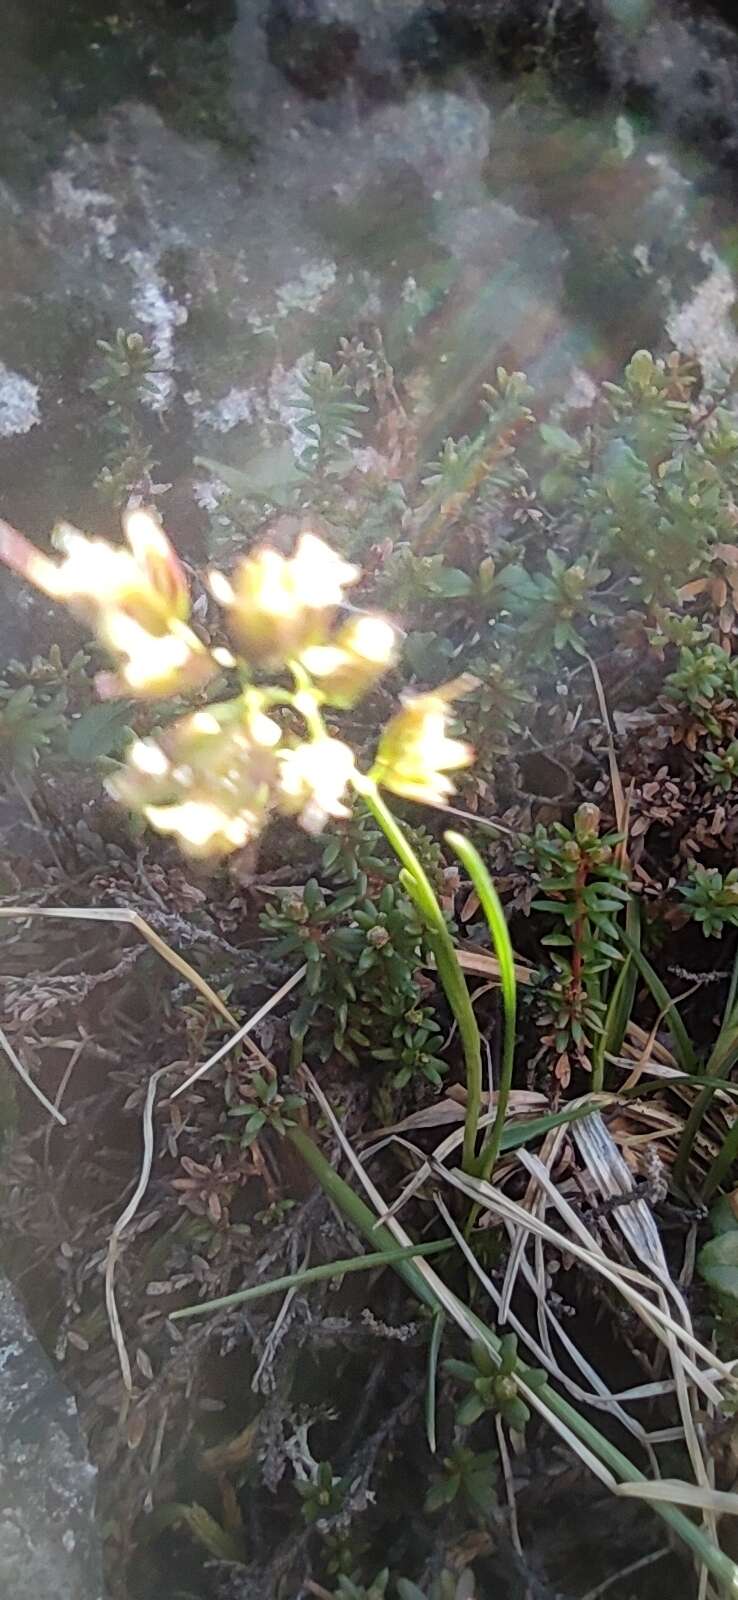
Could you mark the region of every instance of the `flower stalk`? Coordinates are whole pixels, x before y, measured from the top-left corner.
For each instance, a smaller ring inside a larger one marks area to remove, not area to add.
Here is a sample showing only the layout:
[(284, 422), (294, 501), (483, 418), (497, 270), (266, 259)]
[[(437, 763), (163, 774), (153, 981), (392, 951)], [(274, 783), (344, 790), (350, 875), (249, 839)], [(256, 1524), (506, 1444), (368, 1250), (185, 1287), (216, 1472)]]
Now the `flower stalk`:
[(373, 778), (355, 774), (353, 785), (381, 829), (402, 867), (401, 881), (424, 921), (429, 943), (446, 996), (459, 1028), (465, 1063), (467, 1095), (463, 1150), (463, 1169), (471, 1175), (477, 1171), (476, 1145), (482, 1093), (482, 1059), (480, 1034), (465, 978), (442, 910), (425, 872), (401, 827), (385, 803)]

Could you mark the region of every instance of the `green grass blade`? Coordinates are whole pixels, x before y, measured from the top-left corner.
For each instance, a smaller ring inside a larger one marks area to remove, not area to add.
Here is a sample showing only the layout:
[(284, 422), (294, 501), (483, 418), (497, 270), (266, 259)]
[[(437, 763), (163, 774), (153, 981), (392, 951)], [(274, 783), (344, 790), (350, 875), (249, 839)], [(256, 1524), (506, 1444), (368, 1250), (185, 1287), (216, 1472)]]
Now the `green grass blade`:
[(623, 942), (666, 1022), (670, 1032), (676, 1058), (685, 1073), (696, 1073), (699, 1069), (698, 1060), (676, 1006), (658, 975), (639, 947), (626, 931), (622, 933)]
[(190, 1318), (254, 1301), (269, 1295), (355, 1272), (373, 1269), (409, 1260), (414, 1256), (426, 1257), (446, 1252), (454, 1245), (449, 1238), (409, 1247), (398, 1247), (326, 1263), (289, 1274), (204, 1302), (179, 1309), (169, 1314), (171, 1320)]
[(738, 944), (737, 944), (733, 962), (728, 992), (724, 1011), (723, 1022), (723, 1027), (728, 1023), (732, 1015), (738, 999)]
[(434, 1316), (429, 1347), (426, 1392), (426, 1430), (429, 1449), (433, 1455), (437, 1452), (437, 1430), (436, 1426), (437, 1406), (437, 1374), (439, 1357), (446, 1320), (445, 1313), (439, 1310)]
[[(708, 1108), (716, 1079), (724, 1080), (724, 1076), (738, 1060), (738, 1011), (734, 1004), (726, 1013), (719, 1035), (706, 1064), (704, 1076), (708, 1080), (693, 1106), (682, 1134), (673, 1170), (674, 1183), (683, 1189), (687, 1186), (689, 1163), (694, 1143)], [(709, 1172), (703, 1192), (703, 1199), (712, 1193), (726, 1175), (737, 1156), (731, 1130)]]
[[(592, 1090), (597, 1093), (603, 1088), (605, 1063), (608, 1057), (620, 1054), (628, 1023), (631, 1017), (637, 982), (638, 970), (629, 952), (619, 970), (608, 1005), (603, 1031), (595, 1040), (592, 1056)], [(632, 898), (627, 904), (625, 931), (640, 950), (640, 909), (636, 900)]]
[[(527, 1120), (516, 1121), (503, 1130), (500, 1145), (501, 1152), (510, 1152), (547, 1133), (553, 1128), (583, 1119), (602, 1109), (603, 1101), (598, 1098), (591, 1103), (583, 1102), (567, 1107), (558, 1112), (547, 1113)], [(614, 1095), (608, 1098), (614, 1100), (618, 1097)]]
[(447, 999), (456, 1019), (464, 1053), (467, 1093), (463, 1163), (465, 1170), (474, 1170), (476, 1164), (475, 1147), (476, 1129), (481, 1107), (482, 1077), (482, 1052), (479, 1031), (465, 978), (441, 907), (425, 872), (402, 829), (383, 799), (375, 782), (369, 777), (356, 778), (353, 785), (382, 831), (401, 865), (400, 880), (416, 906), (428, 931), (429, 943)]
[(479, 1173), (485, 1178), (492, 1172), (499, 1155), (513, 1074), (516, 1033), (517, 990), (514, 955), (503, 908), (486, 867), (475, 846), (460, 834), (449, 831), (444, 837), (467, 871), (478, 897), (488, 925), (499, 966), (504, 1016), (504, 1031), (497, 1114), (488, 1138), (483, 1146), (479, 1161)]
[(738, 1119), (737, 1117), (724, 1139), (721, 1149), (711, 1165), (701, 1192), (701, 1197), (704, 1203), (708, 1203), (715, 1191), (722, 1183), (729, 1173), (733, 1165), (738, 1159)]

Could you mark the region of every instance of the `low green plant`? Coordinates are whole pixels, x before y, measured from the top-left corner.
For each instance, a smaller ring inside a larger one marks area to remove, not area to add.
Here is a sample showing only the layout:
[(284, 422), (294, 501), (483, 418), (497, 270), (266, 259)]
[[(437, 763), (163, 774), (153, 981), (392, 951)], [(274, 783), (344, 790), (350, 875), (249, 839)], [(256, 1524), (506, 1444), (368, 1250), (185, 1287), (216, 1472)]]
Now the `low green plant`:
[(267, 1125), (280, 1135), (295, 1125), (295, 1115), (304, 1104), (304, 1097), (299, 1094), (281, 1092), (276, 1075), (269, 1075), (256, 1071), (250, 1074), (248, 1082), (248, 1098), (229, 1107), (229, 1117), (244, 1119), (240, 1142), (241, 1148), (245, 1149), (257, 1139)]
[(738, 777), (738, 741), (732, 739), (727, 746), (716, 751), (706, 751), (704, 759), (708, 780), (718, 789), (725, 793), (730, 792)]
[(690, 866), (688, 881), (680, 886), (680, 892), (693, 921), (701, 925), (705, 937), (720, 936), (726, 926), (738, 926), (738, 868), (734, 868), (724, 875), (716, 868), (708, 868), (693, 862)]
[(444, 1371), (467, 1387), (467, 1392), (457, 1409), (456, 1420), (459, 1427), (466, 1428), (474, 1424), (486, 1413), (499, 1414), (508, 1427), (522, 1433), (530, 1419), (530, 1411), (520, 1395), (518, 1381), (522, 1376), (529, 1385), (542, 1384), (545, 1380), (545, 1374), (521, 1367), (518, 1359), (516, 1335), (508, 1334), (501, 1341), (498, 1356), (493, 1358), (487, 1346), (479, 1343), (472, 1344), (470, 1362), (449, 1359), (444, 1362)]
[(333, 1600), (385, 1600), (390, 1576), (389, 1569), (385, 1568), (366, 1586), (345, 1574), (339, 1577), (337, 1586), (333, 1592)]
[[(465, 1238), (444, 1206), (443, 1218), (465, 1256), (473, 1261), (471, 1224), (502, 1145), (515, 1042), (515, 968), (502, 909), (483, 863), (469, 842), (451, 833), (445, 839), (467, 870), (485, 913), (500, 973), (505, 1017), (497, 1108), (482, 1121), (481, 1038), (472, 1000), (440, 899), (409, 838), (385, 800), (386, 794), (443, 806), (452, 790), (447, 773), (468, 764), (472, 752), (448, 733), (452, 704), (468, 684), (457, 682), (408, 699), (383, 730), (367, 772), (340, 734), (340, 716), (373, 687), (395, 657), (396, 637), (383, 618), (338, 618), (345, 588), (359, 573), (313, 535), (303, 535), (291, 559), (263, 548), (242, 559), (230, 579), (215, 573), (210, 582), (232, 640), (232, 650), (213, 646), (190, 626), (190, 598), (182, 568), (154, 518), (139, 510), (126, 518), (127, 551), (65, 530), (62, 563), (46, 558), (6, 524), (0, 523), (0, 555), (52, 597), (70, 600), (91, 623), (117, 669), (97, 682), (104, 698), (122, 694), (146, 703), (175, 694), (201, 695), (223, 670), (240, 684), (229, 700), (204, 705), (167, 725), (164, 735), (135, 741), (109, 786), (115, 797), (194, 856), (214, 859), (233, 854), (259, 837), (274, 814), (296, 817), (308, 832), (321, 833), (329, 817), (345, 817), (350, 793), (366, 807), (400, 865), (398, 885), (414, 906), (461, 1039), (467, 1087), (462, 1160), (454, 1181), (473, 1203)], [(401, 1227), (378, 1217), (335, 1169), (304, 1126), (279, 1112), (283, 1134), (345, 1218), (371, 1243), (433, 1315), (435, 1329), (449, 1319), (472, 1347), (473, 1357), (456, 1374), (469, 1388), (460, 1410), (464, 1426), (492, 1410), (514, 1428), (522, 1427), (533, 1406), (603, 1466), (614, 1482), (643, 1483), (640, 1470), (542, 1377), (521, 1362), (511, 1341), (502, 1339), (423, 1257), (449, 1248), (446, 1240), (415, 1246)], [(612, 938), (609, 919), (623, 905), (608, 837), (599, 838), (599, 818), (581, 808), (561, 881), (547, 877), (549, 902), (571, 930), (584, 917), (598, 940)], [(738, 1569), (709, 1533), (667, 1499), (654, 1508), (728, 1592), (738, 1591)], [(305, 1499), (318, 1519), (341, 1496), (331, 1466), (325, 1462)], [(731, 1064), (738, 1052), (738, 1029), (732, 1016), (715, 1055), (715, 1069)], [(305, 1080), (338, 1139), (344, 1136), (318, 1083), (305, 1068)], [(253, 1102), (256, 1114), (275, 1103), (268, 1090)], [(605, 886), (588, 881), (590, 867), (605, 875)], [(406, 1580), (398, 1581), (398, 1592), (416, 1600)], [(363, 1175), (378, 1210), (382, 1200)]]
[(413, 1581), (400, 1577), (397, 1582), (397, 1590), (398, 1600), (474, 1600), (475, 1584), (473, 1573), (470, 1568), (464, 1568), (461, 1572), (443, 1571), (427, 1590), (421, 1590)]
[(569, 563), (550, 550), (547, 555), (549, 572), (529, 572), (523, 567), (510, 565), (499, 578), (500, 600), (520, 629), (521, 645), (529, 650), (534, 660), (541, 661), (551, 652), (559, 652), (569, 648), (580, 654), (587, 648), (582, 628), (598, 616), (607, 615), (608, 605), (597, 593), (610, 574), (592, 558)]
[(70, 718), (71, 703), (78, 698), (90, 700), (92, 686), (87, 671), (89, 660), (85, 652), (80, 650), (65, 664), (59, 646), (53, 643), (47, 656), (35, 656), (29, 666), (15, 660), (8, 661), (0, 680), (0, 753), (3, 772), (27, 777), (35, 768), (42, 754), (66, 748), (73, 725)]
[(586, 802), (577, 809), (571, 829), (558, 822), (547, 829), (540, 824), (519, 858), (535, 861), (541, 897), (532, 902), (534, 908), (554, 918), (558, 926), (543, 936), (541, 943), (550, 951), (555, 976), (543, 988), (541, 1013), (544, 1026), (550, 1030), (547, 1041), (556, 1055), (556, 1072), (561, 1081), (567, 1082), (573, 1061), (591, 1071), (593, 1041), (602, 1031), (606, 1007), (602, 995), (602, 980), (623, 958), (620, 927), (615, 919), (629, 900), (626, 875), (615, 859), (620, 836), (613, 832), (602, 834), (599, 808)]
[(334, 1515), (340, 1510), (344, 1500), (347, 1486), (341, 1478), (334, 1474), (330, 1461), (322, 1461), (317, 1466), (313, 1477), (304, 1479), (296, 1479), (295, 1488), (302, 1501), (302, 1513), (304, 1521), (309, 1524)]
[(497, 1454), (493, 1451), (477, 1452), (465, 1446), (459, 1445), (442, 1462), (442, 1473), (432, 1481), (425, 1500), (425, 1511), (433, 1512), (460, 1501), (479, 1516), (488, 1517), (496, 1502), (496, 1484), (499, 1465)]
[(675, 705), (683, 707), (701, 719), (709, 731), (717, 735), (720, 731), (720, 725), (713, 714), (714, 703), (727, 699), (734, 703), (738, 697), (738, 661), (719, 645), (712, 643), (699, 646), (680, 648), (678, 667), (666, 677), (664, 687), (666, 694)]
[[(481, 1100), (481, 1041), (471, 1001), (442, 907), (411, 843), (384, 803), (380, 789), (437, 805), (453, 791), (447, 772), (469, 764), (472, 750), (447, 734), (451, 702), (467, 685), (463, 682), (409, 699), (383, 730), (371, 772), (361, 773), (349, 745), (329, 731), (324, 709), (349, 710), (396, 659), (396, 632), (383, 618), (355, 615), (336, 628), (335, 619), (346, 586), (356, 582), (360, 573), (311, 534), (302, 535), (290, 560), (267, 547), (241, 559), (231, 579), (213, 573), (210, 583), (229, 627), (236, 653), (208, 647), (189, 625), (190, 597), (183, 570), (155, 517), (138, 509), (124, 519), (128, 550), (93, 541), (71, 528), (62, 534), (63, 561), (54, 564), (7, 525), (0, 525), (0, 555), (49, 594), (72, 601), (91, 619), (119, 670), (96, 680), (104, 699), (125, 694), (148, 701), (202, 688), (225, 667), (239, 672), (240, 693), (169, 723), (159, 739), (134, 740), (125, 764), (107, 784), (114, 797), (194, 856), (223, 858), (258, 838), (275, 812), (297, 817), (308, 832), (321, 833), (328, 818), (349, 816), (345, 798), (351, 791), (362, 800), (401, 866), (400, 884), (419, 917), (417, 929), (396, 901), (397, 887), (387, 883), (376, 905), (358, 900), (365, 883), (352, 883), (332, 904), (352, 911), (353, 925), (331, 930), (331, 942), (370, 984), (396, 985), (389, 1034), (380, 1059), (395, 1059), (402, 1082), (417, 1068), (438, 1083), (443, 1063), (432, 1047), (439, 1026), (419, 1004), (410, 980), (410, 957), (418, 964), (420, 928), (459, 1026), (468, 1077), (465, 1165), (474, 1165)], [(310, 883), (302, 900), (276, 912), (279, 933), (308, 963), (306, 1004), (311, 1009), (321, 987), (323, 926), (330, 918), (317, 883)], [(359, 999), (352, 977), (335, 961), (331, 972), (340, 982), (337, 1025), (345, 1052), (350, 1005)], [(262, 678), (269, 673), (291, 677), (291, 686)], [(307, 1017), (298, 1015), (294, 1037), (300, 1041)], [(266, 1100), (248, 1114), (258, 1122), (267, 1109)], [(355, 1014), (351, 1023), (357, 1043), (372, 1042), (357, 1029)]]
[(122, 507), (133, 490), (147, 493), (154, 465), (153, 452), (147, 437), (146, 408), (152, 409), (157, 403), (156, 379), (157, 359), (155, 349), (138, 333), (118, 329), (113, 341), (97, 340), (97, 347), (101, 355), (100, 370), (89, 386), (104, 404), (103, 429), (110, 441), (105, 460), (96, 480), (97, 487), (114, 506)]
[(447, 1069), (447, 1063), (433, 1051), (434, 1041), (440, 1042), (440, 1027), (431, 1010), (418, 996), (418, 974), (426, 959), (422, 925), (412, 905), (396, 884), (385, 883), (377, 899), (370, 898), (366, 874), (360, 873), (353, 884), (327, 899), (315, 879), (309, 880), (302, 892), (282, 895), (262, 914), (261, 923), (266, 932), (278, 936), (272, 952), (277, 956), (293, 954), (307, 962), (306, 993), (291, 1021), (291, 1036), (323, 1060), (334, 1050), (357, 1066), (361, 1057), (394, 1065), (392, 1081), (399, 1088), (417, 1071), (437, 1086)]

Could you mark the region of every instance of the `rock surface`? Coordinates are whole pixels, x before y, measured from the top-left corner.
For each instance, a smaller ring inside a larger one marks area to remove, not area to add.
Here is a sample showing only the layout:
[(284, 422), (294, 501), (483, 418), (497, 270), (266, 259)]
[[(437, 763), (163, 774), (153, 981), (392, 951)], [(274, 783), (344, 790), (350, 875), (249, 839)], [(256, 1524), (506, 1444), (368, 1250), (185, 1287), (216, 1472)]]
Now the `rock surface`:
[(3, 1600), (101, 1600), (102, 1586), (99, 1538), (94, 1519), (96, 1473), (89, 1460), (79, 1426), (76, 1404), (62, 1386), (31, 1329), (20, 1304), (4, 1279), (0, 1276), (0, 1594)]

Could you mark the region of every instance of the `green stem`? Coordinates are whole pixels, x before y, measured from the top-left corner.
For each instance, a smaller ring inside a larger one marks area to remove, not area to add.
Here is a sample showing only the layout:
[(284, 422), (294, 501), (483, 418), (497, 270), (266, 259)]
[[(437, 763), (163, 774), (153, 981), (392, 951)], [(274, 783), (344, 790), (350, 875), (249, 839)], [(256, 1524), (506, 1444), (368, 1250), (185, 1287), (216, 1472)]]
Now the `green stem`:
[(504, 1016), (504, 1035), (496, 1117), (486, 1141), (483, 1145), (479, 1161), (479, 1175), (485, 1180), (494, 1169), (499, 1156), (513, 1076), (516, 1029), (516, 982), (514, 956), (503, 908), (486, 867), (474, 845), (460, 834), (447, 831), (445, 838), (468, 872), (486, 918), (499, 966)]
[(712, 1197), (716, 1188), (718, 1188), (738, 1157), (738, 1116), (734, 1121), (722, 1144), (721, 1149), (711, 1165), (701, 1192), (701, 1198), (704, 1203), (708, 1202)]
[(446, 996), (458, 1025), (465, 1059), (467, 1098), (462, 1162), (464, 1171), (471, 1174), (477, 1171), (476, 1144), (482, 1093), (482, 1056), (480, 1035), (469, 992), (443, 912), (425, 872), (402, 829), (383, 800), (373, 778), (357, 775), (353, 785), (382, 830), (391, 848), (404, 869), (402, 881), (426, 925), (429, 943)]
[[(337, 1208), (374, 1246), (379, 1242), (383, 1250), (397, 1249), (397, 1240), (386, 1224), (378, 1223), (374, 1213), (336, 1172), (308, 1134), (301, 1129), (290, 1129), (288, 1136)], [(537, 1392), (550, 1414), (560, 1420), (621, 1482), (647, 1482), (645, 1475), (583, 1416), (546, 1383)], [(652, 1510), (670, 1525), (734, 1600), (738, 1600), (738, 1567), (709, 1537), (676, 1506), (663, 1502), (652, 1502)], [(475, 1339), (480, 1339), (495, 1357), (500, 1355), (500, 1338), (438, 1279), (439, 1291), (443, 1290), (443, 1298), (434, 1292), (431, 1268), (422, 1272), (413, 1260), (398, 1259), (394, 1268), (422, 1302), (436, 1314), (457, 1306), (464, 1324), (472, 1328)]]
[(354, 1272), (372, 1270), (415, 1257), (428, 1257), (446, 1252), (453, 1247), (454, 1240), (448, 1238), (404, 1247), (400, 1247), (320, 1264), (272, 1279), (195, 1305), (184, 1307), (170, 1313), (170, 1320), (189, 1319), (253, 1301), (278, 1292), (286, 1292), (293, 1288), (301, 1288), (311, 1283), (341, 1277)]
[[(675, 1184), (684, 1189), (693, 1145), (705, 1114), (709, 1106), (712, 1093), (712, 1085), (707, 1083), (696, 1099), (683, 1130), (673, 1169), (673, 1177)], [(733, 1012), (727, 1015), (705, 1068), (704, 1077), (711, 1079), (717, 1076), (725, 1076), (738, 1056), (738, 1013), (734, 1007)], [(736, 1154), (735, 1124), (725, 1140), (707, 1178), (703, 1198), (712, 1193), (714, 1189), (728, 1170)]]
[[(311, 1136), (301, 1128), (295, 1127), (287, 1130), (287, 1136), (311, 1170), (330, 1200), (343, 1215), (375, 1248), (379, 1246), (382, 1251), (396, 1251), (398, 1244), (396, 1236), (386, 1224), (378, 1222), (374, 1213), (335, 1170), (324, 1156)], [(438, 1302), (412, 1258), (408, 1260), (397, 1260), (395, 1269), (415, 1295), (434, 1312), (438, 1310)]]

